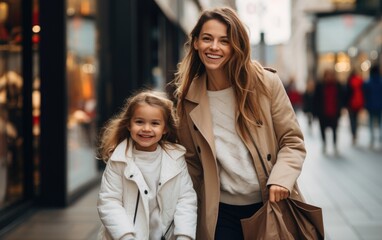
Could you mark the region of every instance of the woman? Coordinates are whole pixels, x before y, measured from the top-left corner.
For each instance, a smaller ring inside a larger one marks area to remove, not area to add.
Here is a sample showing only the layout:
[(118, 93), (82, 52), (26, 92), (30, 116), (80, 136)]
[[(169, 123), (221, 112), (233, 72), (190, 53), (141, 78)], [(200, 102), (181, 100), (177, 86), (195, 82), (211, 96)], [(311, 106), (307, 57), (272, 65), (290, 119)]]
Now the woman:
[[(232, 9), (224, 7), (208, 11), (204, 11), (190, 35), (187, 52), (179, 67), (175, 78), (178, 113), (180, 117), (179, 140), (187, 149), (186, 159), (191, 177), (198, 196), (198, 216), (197, 239), (243, 239), (240, 219), (251, 216), (268, 200), (276, 202), (289, 197), (302, 200), (298, 193), (296, 181), (301, 171), (306, 153), (302, 134), (291, 104), (282, 83), (274, 70), (265, 70), (259, 63), (251, 61), (249, 37), (245, 27)], [(267, 159), (266, 164), (271, 171), (269, 178), (266, 178), (254, 142), (255, 140), (261, 159)], [(269, 188), (269, 196), (262, 196), (261, 188)]]

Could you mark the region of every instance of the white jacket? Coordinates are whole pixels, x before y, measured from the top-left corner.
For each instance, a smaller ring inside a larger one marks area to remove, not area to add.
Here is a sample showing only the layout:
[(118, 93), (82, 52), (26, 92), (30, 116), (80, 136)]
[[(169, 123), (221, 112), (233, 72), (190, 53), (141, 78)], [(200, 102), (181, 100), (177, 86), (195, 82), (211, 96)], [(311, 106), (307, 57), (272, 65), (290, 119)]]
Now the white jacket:
[[(139, 169), (133, 160), (132, 153), (132, 144), (131, 139), (126, 152), (127, 140), (119, 144), (110, 158), (104, 171), (101, 183), (97, 206), (99, 215), (103, 225), (100, 230), (99, 239), (120, 239), (128, 233), (135, 233), (135, 240), (149, 240), (149, 211), (148, 198), (147, 194), (149, 189)], [(175, 239), (175, 236), (182, 235), (195, 239), (197, 216), (197, 199), (187, 167), (184, 157), (185, 149), (179, 145), (176, 148), (169, 146), (170, 149), (162, 150), (162, 158), (157, 198), (163, 225), (161, 226), (164, 234), (174, 219), (174, 223), (170, 228), (166, 235), (166, 239)], [(140, 194), (135, 225), (133, 222), (139, 188)]]

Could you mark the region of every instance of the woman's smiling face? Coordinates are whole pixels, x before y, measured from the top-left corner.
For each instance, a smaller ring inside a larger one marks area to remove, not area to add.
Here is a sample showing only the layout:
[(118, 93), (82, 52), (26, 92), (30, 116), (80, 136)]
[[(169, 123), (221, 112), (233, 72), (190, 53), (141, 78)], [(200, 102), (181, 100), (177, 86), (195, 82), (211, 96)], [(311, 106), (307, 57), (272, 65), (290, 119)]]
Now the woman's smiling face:
[(213, 19), (204, 23), (199, 35), (195, 40), (193, 45), (198, 52), (199, 56), (205, 67), (207, 71), (223, 70), (224, 66), (232, 56), (232, 47), (228, 38), (227, 33), (227, 26), (218, 20)]

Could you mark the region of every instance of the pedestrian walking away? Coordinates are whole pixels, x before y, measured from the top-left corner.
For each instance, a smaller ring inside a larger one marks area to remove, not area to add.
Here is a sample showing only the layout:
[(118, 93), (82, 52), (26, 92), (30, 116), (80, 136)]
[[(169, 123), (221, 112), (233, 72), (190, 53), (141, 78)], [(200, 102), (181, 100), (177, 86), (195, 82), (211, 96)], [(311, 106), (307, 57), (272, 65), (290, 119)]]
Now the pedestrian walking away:
[(306, 84), (306, 88), (303, 94), (303, 107), (302, 109), (307, 118), (308, 122), (309, 132), (310, 134), (312, 131), (312, 126), (314, 119), (313, 111), (314, 105), (314, 98), (315, 82), (313, 79), (309, 79)]
[[(251, 50), (247, 29), (233, 9), (226, 7), (204, 10), (191, 32), (187, 43), (185, 56), (179, 64), (175, 78), (177, 106), (177, 112), (180, 118), (179, 142), (187, 148), (186, 159), (191, 177), (198, 196), (198, 212), (197, 239), (232, 239), (239, 240), (244, 238), (240, 220), (252, 215), (267, 201), (278, 202), (289, 197), (302, 200), (296, 182), (302, 168), (306, 153), (303, 136), (294, 111), (284, 87), (275, 70), (265, 68), (256, 61), (250, 59)], [(267, 167), (272, 170), (267, 180), (255, 147), (255, 142), (261, 155), (266, 159)], [(261, 188), (269, 188), (269, 196), (262, 196)]]
[(379, 138), (380, 143), (382, 144), (382, 77), (378, 65), (374, 65), (370, 70), (370, 75), (369, 79), (365, 82), (363, 87), (365, 95), (365, 108), (367, 109), (369, 116), (370, 141), (370, 148), (374, 147), (376, 143), (377, 136), (374, 130), (376, 125), (378, 130)]
[(363, 109), (364, 105), (363, 82), (362, 76), (353, 70), (349, 76), (347, 81), (346, 88), (346, 102), (345, 102), (348, 112), (349, 117), (352, 136), (352, 144), (355, 145), (357, 140), (358, 120), (360, 111)]
[(338, 122), (341, 115), (341, 111), (343, 107), (344, 97), (344, 90), (337, 78), (333, 69), (326, 69), (323, 74), (322, 80), (318, 82), (315, 89), (314, 100), (314, 113), (317, 117), (319, 121), (320, 126), (320, 130), (322, 141), (322, 149), (323, 153), (327, 154), (327, 146), (328, 144), (326, 135), (326, 129), (328, 128), (332, 130), (332, 140), (334, 152), (337, 156), (338, 152), (337, 139), (337, 132)]
[(105, 126), (101, 135), (99, 151), (100, 159), (108, 161), (102, 177), (97, 206), (102, 225), (97, 239), (117, 239), (128, 240), (157, 239), (186, 240), (195, 239), (197, 215), (197, 199), (187, 167), (184, 155), (186, 150), (183, 146), (176, 144), (177, 121), (172, 102), (163, 93), (144, 90), (129, 98), (119, 114), (112, 118)]

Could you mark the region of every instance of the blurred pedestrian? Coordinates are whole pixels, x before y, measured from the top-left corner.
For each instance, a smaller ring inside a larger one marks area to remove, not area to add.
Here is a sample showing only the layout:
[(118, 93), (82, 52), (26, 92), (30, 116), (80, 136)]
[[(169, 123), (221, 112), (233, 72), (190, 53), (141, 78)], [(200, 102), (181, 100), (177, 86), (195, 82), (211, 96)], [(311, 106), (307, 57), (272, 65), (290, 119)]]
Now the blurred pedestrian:
[(374, 128), (375, 124), (377, 126), (379, 134), (379, 139), (382, 143), (382, 125), (381, 121), (382, 107), (382, 82), (380, 70), (378, 65), (374, 65), (371, 69), (369, 79), (364, 83), (363, 87), (365, 95), (365, 106), (368, 112), (369, 116), (370, 141), (370, 147), (374, 146), (376, 139)]
[(286, 91), (289, 98), (293, 107), (294, 111), (297, 112), (297, 110), (300, 110), (302, 103), (302, 98), (301, 94), (298, 90), (296, 84), (295, 79), (294, 77), (290, 77), (290, 78), (285, 88), (286, 88)]
[(110, 120), (106, 125), (103, 132), (100, 145), (100, 158), (108, 162), (102, 177), (97, 206), (102, 225), (99, 234), (99, 239), (121, 239), (125, 240), (154, 239), (172, 239), (183, 240), (195, 239), (197, 215), (197, 198), (187, 168), (184, 156), (185, 148), (175, 143), (176, 137), (176, 117), (173, 107), (173, 103), (159, 92), (143, 91), (129, 98), (120, 113)]
[(323, 153), (327, 153), (327, 144), (326, 131), (328, 128), (332, 130), (333, 146), (335, 154), (338, 154), (337, 141), (337, 131), (338, 123), (343, 105), (344, 95), (343, 87), (339, 82), (335, 74), (334, 70), (330, 69), (326, 69), (323, 74), (322, 80), (318, 82), (315, 89), (314, 100), (314, 109), (315, 115), (318, 119), (320, 124), (320, 129), (322, 141), (322, 149)]
[(303, 94), (303, 105), (302, 109), (305, 114), (307, 118), (308, 122), (309, 131), (311, 131), (314, 118), (313, 110), (314, 106), (314, 96), (315, 86), (315, 82), (313, 79), (309, 79), (306, 84), (306, 88)]
[(351, 131), (352, 137), (352, 144), (355, 145), (357, 138), (358, 120), (360, 111), (364, 108), (364, 96), (362, 86), (363, 88), (363, 80), (361, 76), (354, 70), (350, 74), (347, 81), (346, 88), (346, 105), (350, 122)]
[[(180, 117), (179, 140), (187, 149), (186, 159), (198, 197), (198, 220), (197, 239), (207, 239), (212, 240), (231, 239), (240, 240), (244, 238), (240, 220), (255, 214), (265, 201), (278, 202), (289, 197), (302, 200), (296, 181), (301, 172), (306, 153), (303, 136), (294, 111), (282, 83), (275, 70), (263, 68), (258, 62), (251, 60), (251, 47), (247, 30), (235, 11), (230, 8), (223, 7), (204, 11), (191, 32), (187, 44), (186, 55), (179, 64), (175, 82), (177, 87), (178, 113)], [(262, 162), (272, 170), (268, 179), (262, 166)], [(269, 189), (269, 195), (262, 196), (262, 189)]]

